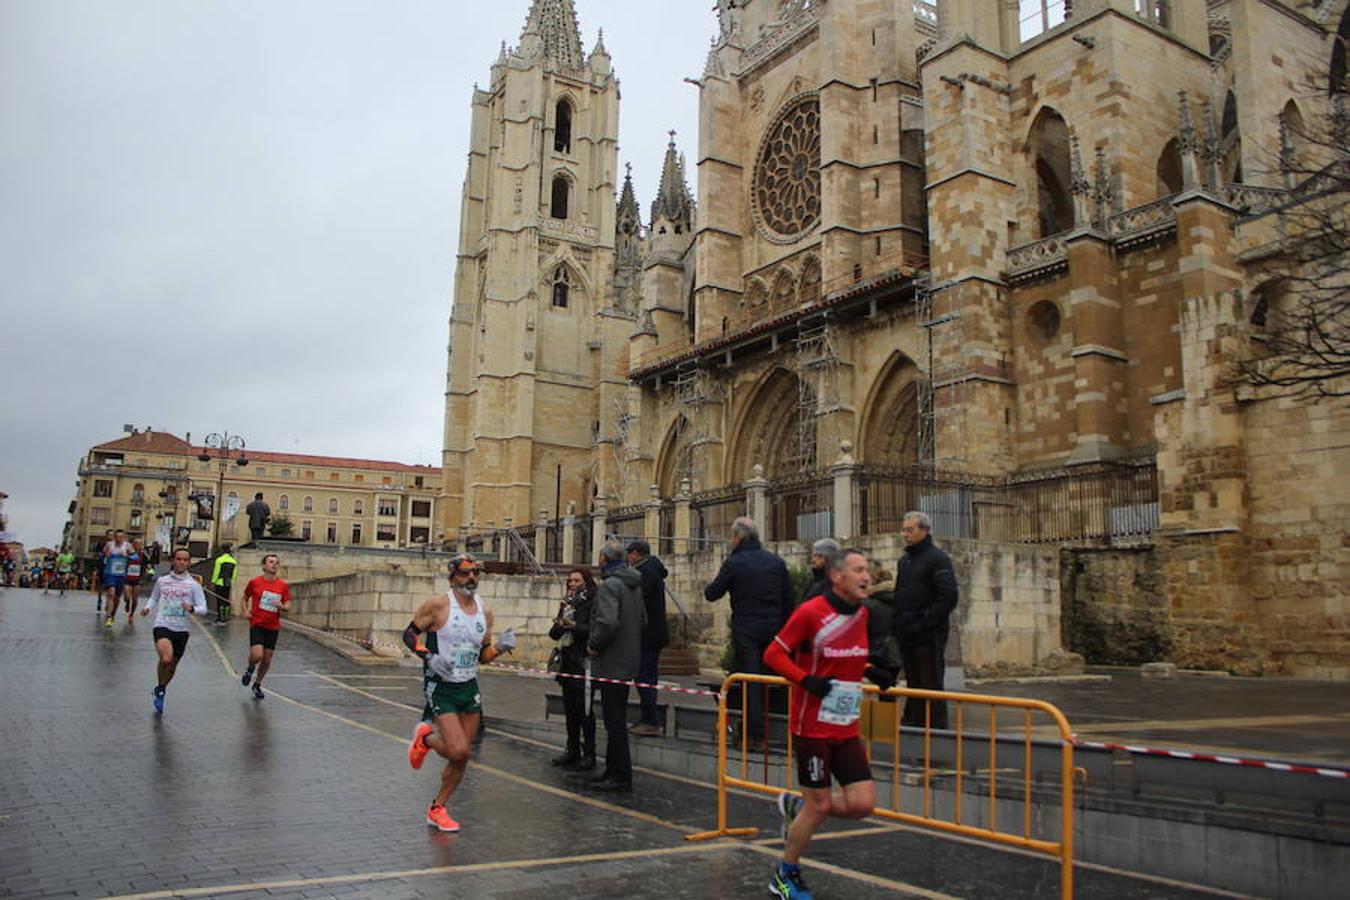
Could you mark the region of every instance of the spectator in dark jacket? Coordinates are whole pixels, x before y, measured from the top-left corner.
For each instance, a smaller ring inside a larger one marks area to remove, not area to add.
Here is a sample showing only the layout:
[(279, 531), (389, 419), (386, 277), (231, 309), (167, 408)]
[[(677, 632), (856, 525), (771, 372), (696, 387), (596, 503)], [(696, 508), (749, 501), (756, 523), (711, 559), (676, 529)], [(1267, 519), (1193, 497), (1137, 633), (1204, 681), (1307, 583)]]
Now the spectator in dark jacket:
[[(771, 674), (762, 662), (763, 653), (794, 609), (793, 589), (786, 565), (781, 558), (762, 547), (755, 522), (747, 517), (740, 517), (733, 522), (731, 538), (732, 550), (714, 579), (705, 588), (705, 598), (712, 603), (731, 591), (731, 632), (737, 672), (753, 674)], [(764, 690), (747, 690), (746, 727), (750, 741), (756, 745), (763, 745), (765, 737), (763, 708)]]
[(609, 539), (602, 548), (600, 558), (603, 580), (597, 590), (587, 647), (594, 677), (619, 680), (625, 683), (602, 683), (600, 688), (603, 719), (607, 736), (606, 764), (603, 773), (592, 780), (593, 789), (605, 791), (632, 791), (632, 769), (626, 720), (629, 684), (636, 674), (640, 660), (641, 636), (645, 623), (640, 574), (625, 563), (623, 546), (617, 539)]
[(798, 605), (817, 596), (823, 596), (831, 587), (827, 572), (830, 566), (841, 553), (840, 544), (831, 538), (823, 538), (816, 541), (812, 546), (810, 562), (812, 578), (798, 600)]
[[(905, 553), (900, 561), (896, 597), (894, 628), (903, 662), (907, 687), (930, 690), (944, 690), (945, 651), (949, 630), (949, 617), (958, 603), (958, 588), (952, 563), (948, 555), (932, 543), (930, 518), (922, 512), (913, 511), (906, 513), (902, 522), (902, 535), (906, 543)], [(926, 701), (911, 697), (905, 704), (902, 725), (924, 727)], [(948, 711), (945, 701), (933, 701), (931, 707), (931, 727), (943, 729), (948, 728)]]
[[(642, 632), (640, 661), (637, 679), (640, 684), (656, 684), (659, 673), (659, 658), (661, 650), (668, 644), (668, 630), (665, 597), (665, 581), (667, 570), (659, 558), (651, 555), (650, 545), (643, 539), (630, 542), (626, 548), (627, 562), (641, 575), (641, 587), (646, 615), (646, 625)], [(656, 689), (639, 687), (640, 719), (629, 729), (635, 736), (655, 736), (662, 733), (657, 707)]]
[(595, 765), (595, 717), (593, 709), (587, 709), (584, 679), (586, 651), (596, 587), (590, 572), (583, 568), (574, 568), (567, 575), (565, 596), (549, 633), (550, 639), (558, 642), (556, 671), (561, 689), (566, 720), (567, 750), (552, 760), (553, 765), (575, 770), (592, 770)]

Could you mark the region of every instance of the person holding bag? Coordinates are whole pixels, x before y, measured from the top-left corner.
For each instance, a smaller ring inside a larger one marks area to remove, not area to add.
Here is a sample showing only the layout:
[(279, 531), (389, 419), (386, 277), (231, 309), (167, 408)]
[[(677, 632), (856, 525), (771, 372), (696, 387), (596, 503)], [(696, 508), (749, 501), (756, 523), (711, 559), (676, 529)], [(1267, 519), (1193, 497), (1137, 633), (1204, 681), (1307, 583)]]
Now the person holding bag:
[(586, 651), (596, 587), (592, 574), (584, 568), (573, 568), (567, 575), (566, 592), (548, 636), (557, 642), (549, 660), (549, 670), (558, 673), (566, 719), (567, 745), (565, 752), (551, 760), (554, 766), (580, 771), (592, 770), (595, 766), (596, 721), (594, 711), (585, 696), (586, 686), (584, 682)]

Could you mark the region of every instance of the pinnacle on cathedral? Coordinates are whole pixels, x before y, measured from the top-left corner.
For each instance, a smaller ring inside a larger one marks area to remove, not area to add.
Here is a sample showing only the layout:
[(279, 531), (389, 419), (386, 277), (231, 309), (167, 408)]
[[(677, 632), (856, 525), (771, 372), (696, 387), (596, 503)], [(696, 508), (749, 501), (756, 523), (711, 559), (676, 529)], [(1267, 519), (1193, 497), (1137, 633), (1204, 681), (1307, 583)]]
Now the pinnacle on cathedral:
[[(531, 55), (554, 63), (561, 68), (580, 68), (584, 62), (577, 18), (572, 0), (533, 0), (522, 35), (521, 48)], [(529, 41), (529, 36), (534, 36), (537, 40)]]
[(664, 161), (662, 175), (657, 197), (651, 207), (651, 220), (653, 224), (660, 218), (685, 226), (686, 230), (691, 223), (694, 201), (686, 181), (684, 156), (677, 152), (674, 139), (675, 131), (670, 131), (670, 139)]
[(631, 164), (627, 169), (617, 208), (616, 221), (618, 230), (624, 233), (635, 234), (641, 229), (640, 209), (636, 200), (631, 175)]

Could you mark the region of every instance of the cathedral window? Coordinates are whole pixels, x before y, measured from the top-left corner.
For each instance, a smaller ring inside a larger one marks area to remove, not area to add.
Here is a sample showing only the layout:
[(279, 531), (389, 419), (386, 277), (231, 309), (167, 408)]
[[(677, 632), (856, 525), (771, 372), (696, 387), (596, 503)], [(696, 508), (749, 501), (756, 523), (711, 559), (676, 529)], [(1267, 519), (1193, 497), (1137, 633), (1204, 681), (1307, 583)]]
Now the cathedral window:
[(569, 153), (571, 149), (572, 125), (572, 107), (568, 99), (560, 99), (557, 103), (555, 109), (555, 131), (554, 148), (557, 153)]
[(1058, 335), (1061, 325), (1061, 314), (1059, 308), (1054, 302), (1045, 300), (1035, 303), (1029, 310), (1027, 316), (1028, 329), (1031, 335), (1041, 344), (1048, 344)]
[(799, 239), (818, 222), (820, 211), (820, 114), (818, 97), (809, 94), (784, 109), (769, 129), (759, 151), (752, 197), (757, 217), (767, 237), (777, 242), (786, 243)]
[(1224, 180), (1229, 183), (1243, 183), (1241, 141), (1237, 100), (1234, 92), (1229, 91), (1226, 96), (1221, 122), (1220, 155), (1221, 153)]
[(1021, 41), (1027, 41), (1048, 30), (1061, 24), (1069, 17), (1071, 3), (1067, 0), (1019, 0), (1019, 35)]
[(569, 273), (566, 267), (559, 265), (555, 271), (553, 279), (552, 294), (552, 306), (556, 308), (568, 308), (571, 287)]
[(1068, 128), (1063, 118), (1054, 110), (1048, 107), (1041, 110), (1031, 131), (1029, 142), (1035, 177), (1039, 234), (1042, 238), (1071, 229), (1074, 224), (1074, 213), (1069, 188), (1071, 181), (1071, 171)]
[(570, 185), (568, 179), (561, 174), (554, 177), (552, 184), (550, 216), (556, 219), (568, 219)]
[(1137, 14), (1143, 18), (1165, 28), (1170, 27), (1171, 23), (1171, 0), (1135, 0), (1135, 9)]
[(1350, 84), (1347, 80), (1347, 47), (1350, 43), (1350, 9), (1347, 9), (1340, 22), (1336, 38), (1332, 41), (1330, 70), (1329, 77), (1329, 93), (1333, 96), (1343, 95), (1350, 92)]
[(1182, 189), (1183, 185), (1182, 167), (1178, 141), (1174, 138), (1167, 143), (1159, 157), (1156, 168), (1156, 195), (1160, 198), (1179, 193)]

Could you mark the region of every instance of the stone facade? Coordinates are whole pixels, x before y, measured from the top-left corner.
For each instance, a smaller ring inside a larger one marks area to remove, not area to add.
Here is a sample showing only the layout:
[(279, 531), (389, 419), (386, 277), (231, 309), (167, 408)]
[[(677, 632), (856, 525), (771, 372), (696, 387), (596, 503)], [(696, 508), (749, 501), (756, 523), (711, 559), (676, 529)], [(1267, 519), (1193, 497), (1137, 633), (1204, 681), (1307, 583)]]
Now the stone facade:
[[(1147, 644), (1186, 666), (1337, 677), (1350, 676), (1346, 584), (1347, 467), (1345, 401), (1298, 404), (1232, 386), (1233, 363), (1261, 350), (1252, 299), (1266, 278), (1260, 250), (1292, 179), (1277, 163), (1293, 114), (1310, 123), (1327, 110), (1303, 85), (1324, 70), (1347, 14), (1345, 1), (1215, 0), (1164, 4), (1093, 0), (1048, 5), (1010, 0), (747, 0), (717, 4), (717, 33), (701, 79), (695, 204), (673, 140), (648, 224), (626, 188), (615, 205), (612, 118), (587, 119), (598, 148), (585, 165), (589, 214), (568, 244), (590, 261), (588, 320), (549, 377), (567, 388), (541, 403), (542, 371), (517, 344), (540, 336), (538, 298), (519, 278), (545, 279), (556, 261), (534, 245), (548, 167), (549, 114), (566, 83), (609, 112), (618, 110), (607, 54), (599, 66), (532, 40), (539, 21), (579, 48), (571, 2), (533, 3), (521, 45), (494, 66), (492, 90), (475, 93), (474, 134), (453, 326), (447, 429), (445, 529), (560, 516), (565, 508), (636, 508), (650, 500), (741, 486), (759, 465), (773, 492), (800, 474), (823, 474), (847, 443), (864, 469), (928, 468), (1005, 477), (1121, 459), (1157, 458), (1156, 532), (1148, 542), (1150, 578), (1132, 580), (1159, 639), (1121, 633), (1105, 657), (1141, 656)], [(474, 315), (500, 307), (507, 328), (499, 336)], [(528, 188), (512, 213), (508, 184), (522, 172)], [(1104, 596), (1096, 623), (1122, 620)], [(997, 563), (972, 558), (971, 569), (1002, 572)], [(1084, 585), (1074, 602), (1099, 595)]]

